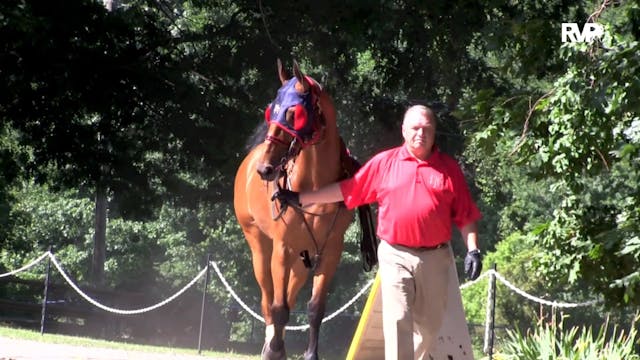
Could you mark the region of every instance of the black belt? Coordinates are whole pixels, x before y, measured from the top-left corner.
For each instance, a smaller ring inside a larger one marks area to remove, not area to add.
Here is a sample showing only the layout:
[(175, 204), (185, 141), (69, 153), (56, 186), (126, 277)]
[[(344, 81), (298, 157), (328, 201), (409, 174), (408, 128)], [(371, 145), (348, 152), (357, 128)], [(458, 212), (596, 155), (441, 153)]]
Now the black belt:
[(441, 243), (437, 245), (432, 246), (412, 247), (404, 245), (398, 244), (393, 244), (396, 246), (402, 247), (408, 249), (416, 251), (430, 251), (448, 247), (449, 246), (448, 242), (444, 243)]

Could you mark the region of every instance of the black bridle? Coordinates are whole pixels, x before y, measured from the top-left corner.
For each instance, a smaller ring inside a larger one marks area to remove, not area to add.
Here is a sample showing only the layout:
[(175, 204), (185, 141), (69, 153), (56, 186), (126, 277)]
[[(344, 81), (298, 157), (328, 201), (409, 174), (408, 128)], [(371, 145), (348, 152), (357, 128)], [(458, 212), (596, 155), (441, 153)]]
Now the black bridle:
[[(297, 204), (285, 204), (281, 206), (277, 214), (275, 210), (276, 206), (275, 196), (272, 196), (272, 217), (274, 221), (280, 219), (286, 211), (288, 206), (292, 206), (295, 212), (300, 215), (315, 247), (316, 251), (313, 260), (310, 258), (308, 250), (304, 250), (299, 254), (304, 266), (314, 272), (320, 261), (323, 249), (318, 246), (318, 242), (308, 222), (304, 215), (321, 216), (326, 213), (314, 213), (306, 210)], [(302, 147), (298, 145), (297, 137), (293, 137), (292, 141), (288, 144), (283, 140), (277, 137), (271, 135), (267, 135), (266, 140), (274, 143), (278, 145), (288, 147), (287, 153), (281, 160), (276, 169), (276, 175), (274, 179), (274, 188), (276, 192), (282, 190), (281, 178), (286, 187), (288, 179), (286, 166), (292, 159), (295, 164), (295, 159), (300, 152)], [(333, 228), (337, 219), (342, 205), (335, 212), (330, 226), (327, 232), (327, 237)]]

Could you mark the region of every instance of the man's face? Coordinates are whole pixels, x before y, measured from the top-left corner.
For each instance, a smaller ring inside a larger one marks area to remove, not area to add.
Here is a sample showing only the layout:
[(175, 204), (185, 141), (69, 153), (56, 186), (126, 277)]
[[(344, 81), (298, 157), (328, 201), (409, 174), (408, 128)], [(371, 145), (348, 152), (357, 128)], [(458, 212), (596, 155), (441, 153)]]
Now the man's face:
[(416, 110), (407, 112), (403, 122), (402, 132), (406, 145), (413, 155), (424, 160), (430, 153), (435, 141), (436, 122), (432, 115), (426, 111)]

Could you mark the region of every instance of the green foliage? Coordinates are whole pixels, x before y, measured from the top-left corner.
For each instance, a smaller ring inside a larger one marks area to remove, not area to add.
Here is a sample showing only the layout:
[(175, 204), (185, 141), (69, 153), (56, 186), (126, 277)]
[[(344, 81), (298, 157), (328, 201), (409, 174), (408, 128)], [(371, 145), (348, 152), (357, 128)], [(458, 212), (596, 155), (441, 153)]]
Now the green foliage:
[[(47, 187), (25, 181), (13, 194), (16, 200), (11, 209), (10, 217), (15, 219), (15, 224), (9, 232), (6, 243), (2, 248), (1, 266), (7, 269), (14, 269), (39, 256), (51, 246), (61, 262), (65, 264), (65, 269), (81, 280), (85, 278), (89, 257), (84, 245), (91, 240), (93, 225), (93, 206), (91, 201), (82, 197), (76, 190), (70, 190), (57, 194), (50, 192)], [(30, 276), (37, 278), (43, 276), (41, 272)]]
[[(602, 294), (610, 307), (638, 303), (638, 249), (633, 245), (639, 231), (637, 219), (638, 197), (639, 142), (637, 132), (640, 107), (638, 74), (639, 68), (637, 29), (628, 24), (637, 24), (638, 4), (632, 1), (605, 7), (596, 20), (605, 25), (606, 34), (602, 41), (591, 44), (559, 44), (559, 28), (545, 28), (555, 31), (555, 38), (545, 43), (518, 37), (519, 32), (487, 37), (483, 47), (480, 41), (477, 49), (489, 49), (489, 54), (482, 60), (503, 71), (492, 73), (495, 86), (479, 88), (465, 94), (460, 114), (468, 114), (476, 120), (466, 130), (469, 135), (468, 157), (478, 166), (476, 181), (483, 191), (483, 203), (488, 204), (490, 219), (497, 219), (495, 230), (503, 238), (515, 231), (528, 231), (542, 249), (533, 258), (538, 274), (552, 283), (572, 284), (575, 288)], [(504, 36), (526, 42), (529, 51), (547, 53), (535, 67), (508, 59), (523, 60), (523, 53), (509, 41), (502, 41)], [(566, 14), (565, 21), (584, 12), (592, 4), (585, 2), (578, 7), (557, 7), (555, 11)], [(501, 49), (491, 49), (488, 45), (497, 40)], [(501, 12), (502, 16), (514, 16), (514, 12)], [(492, 56), (496, 51), (504, 52), (503, 56)], [(558, 20), (550, 17), (548, 26)], [(528, 73), (534, 67), (538, 72)]]
[[(530, 275), (536, 273), (536, 265), (529, 261), (540, 249), (533, 238), (519, 233), (514, 234), (500, 242), (497, 246), (495, 252), (487, 254), (483, 261), (488, 268), (491, 264), (495, 264), (498, 272), (516, 286), (528, 293), (536, 295), (547, 293), (555, 293), (543, 279)], [(496, 308), (495, 323), (499, 325), (507, 324), (512, 328), (525, 329), (537, 319), (538, 304), (526, 301), (523, 297), (505, 286), (497, 279), (496, 284)], [(487, 311), (486, 305), (489, 277), (487, 279), (466, 289), (462, 292), (466, 315), (469, 322), (476, 323), (484, 323)]]
[[(107, 258), (105, 265), (106, 283), (123, 290), (140, 290), (141, 284), (153, 284), (161, 277), (154, 265), (162, 251), (157, 241), (163, 234), (162, 225), (157, 222), (144, 223), (133, 221), (126, 221), (122, 219), (114, 219), (108, 222), (107, 233), (108, 244), (107, 249)], [(92, 242), (86, 242), (86, 249), (92, 249)]]
[(637, 212), (640, 190), (638, 186), (640, 162), (638, 137), (635, 131), (640, 105), (636, 93), (640, 88), (636, 74), (640, 67), (640, 60), (637, 56), (638, 43), (614, 32), (614, 23), (599, 49), (577, 48), (567, 49), (567, 60), (573, 63), (566, 75), (557, 82), (555, 91), (541, 107), (541, 118), (536, 118), (548, 134), (548, 143), (534, 129), (531, 135), (539, 140), (528, 143), (535, 148), (524, 151), (532, 155), (531, 160), (540, 166), (541, 172), (557, 178), (568, 187), (564, 195), (564, 201), (556, 211), (549, 230), (542, 236), (547, 249), (560, 251), (565, 258), (560, 268), (549, 267), (549, 272), (569, 274), (568, 280), (574, 282), (581, 278), (586, 278), (613, 303), (637, 303), (637, 295), (640, 284), (634, 275), (640, 265), (637, 251), (625, 245), (639, 233)]
[(537, 359), (578, 360), (618, 359), (633, 360), (640, 359), (634, 348), (638, 340), (638, 333), (633, 322), (628, 331), (615, 326), (610, 330), (608, 322), (601, 326), (598, 333), (594, 335), (591, 327), (573, 327), (569, 329), (565, 329), (561, 320), (559, 324), (540, 324), (532, 333), (525, 335), (518, 331), (509, 331), (507, 340), (500, 346), (500, 350), (494, 357), (498, 359), (539, 360)]
[(0, 202), (0, 249), (8, 242), (7, 238), (17, 219), (11, 213), (11, 209), (15, 199), (11, 191), (14, 184), (17, 181), (23, 176), (22, 166), (28, 157), (27, 153), (24, 148), (20, 146), (16, 133), (9, 127), (5, 125), (0, 126), (0, 170)]
[[(231, 48), (252, 47), (251, 38), (234, 40), (247, 22), (237, 22), (237, 9), (231, 5), (223, 7), (205, 17), (201, 8), (189, 6), (179, 9), (194, 17), (193, 21), (174, 22), (160, 3), (157, 8), (133, 2), (125, 4), (111, 14), (100, 3), (92, 0), (76, 0), (63, 7), (35, 1), (5, 1), (0, 6), (0, 34), (12, 41), (2, 42), (0, 118), (15, 130), (21, 144), (31, 146), (33, 159), (27, 167), (40, 182), (47, 182), (57, 187), (104, 186), (111, 191), (112, 205), (117, 207), (119, 216), (136, 219), (150, 219), (164, 199), (183, 201), (182, 205), (194, 206), (193, 201), (229, 199), (228, 192), (222, 191), (230, 182), (232, 168), (237, 164), (243, 137), (256, 124), (258, 103), (248, 93), (249, 88), (259, 89), (253, 66), (245, 66), (245, 55), (230, 56)], [(230, 60), (228, 67), (217, 61), (223, 58)], [(275, 63), (274, 56), (269, 59), (271, 65)]]

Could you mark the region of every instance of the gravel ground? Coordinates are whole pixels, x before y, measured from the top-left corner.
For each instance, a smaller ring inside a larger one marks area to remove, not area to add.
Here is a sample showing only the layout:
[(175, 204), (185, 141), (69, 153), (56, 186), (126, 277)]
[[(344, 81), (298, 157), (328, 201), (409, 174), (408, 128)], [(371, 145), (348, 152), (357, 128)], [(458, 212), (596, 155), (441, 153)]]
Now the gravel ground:
[(81, 346), (62, 344), (56, 344), (41, 342), (30, 340), (14, 339), (0, 336), (0, 360), (152, 360), (238, 360), (239, 358), (214, 357), (194, 354), (194, 355), (171, 353), (154, 353), (130, 350), (114, 349)]

